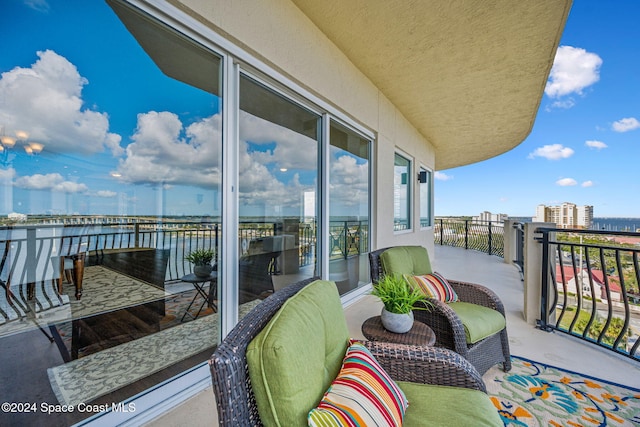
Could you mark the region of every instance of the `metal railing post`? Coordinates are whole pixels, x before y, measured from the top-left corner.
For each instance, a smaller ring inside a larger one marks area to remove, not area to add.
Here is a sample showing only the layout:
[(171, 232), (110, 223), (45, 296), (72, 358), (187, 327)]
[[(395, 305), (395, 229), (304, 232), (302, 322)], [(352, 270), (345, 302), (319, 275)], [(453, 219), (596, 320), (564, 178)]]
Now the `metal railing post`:
[(543, 249), (542, 256), (542, 266), (541, 303), (540, 312), (541, 316), (539, 322), (539, 328), (543, 330), (549, 331), (552, 329), (548, 327), (549, 315), (548, 302), (549, 294), (549, 270), (548, 272), (549, 264), (549, 234), (548, 230), (541, 229), (543, 230), (539, 230), (542, 234), (542, 241)]
[(488, 226), (488, 254), (491, 255), (492, 253), (492, 223), (493, 222), (489, 221)]
[(344, 259), (348, 259), (348, 249), (349, 251), (348, 244), (348, 225), (347, 221), (344, 221), (343, 231), (344, 235), (343, 244), (344, 242)]
[(468, 242), (469, 224), (469, 220), (465, 220), (464, 224), (465, 226), (465, 249), (469, 249)]
[(135, 248), (139, 248), (140, 240), (139, 242), (140, 237), (139, 232), (139, 224), (137, 221), (134, 225), (134, 246)]

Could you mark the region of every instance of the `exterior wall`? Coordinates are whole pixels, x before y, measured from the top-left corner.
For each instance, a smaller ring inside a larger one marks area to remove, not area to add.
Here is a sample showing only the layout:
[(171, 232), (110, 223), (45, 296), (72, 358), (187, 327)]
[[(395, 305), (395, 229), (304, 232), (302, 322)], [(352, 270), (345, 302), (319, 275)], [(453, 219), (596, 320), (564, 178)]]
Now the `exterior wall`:
[(417, 166), (421, 163), (430, 168), (435, 164), (434, 148), (404, 117), (390, 101), (349, 60), (296, 6), (287, 0), (275, 0), (267, 2), (256, 2), (248, 0), (235, 0), (231, 2), (224, 0), (173, 0), (172, 3), (266, 64), (289, 78), (299, 85), (377, 135), (374, 145), (374, 194), (372, 219), (376, 226), (372, 241), (372, 248), (408, 244), (422, 245), (433, 251), (433, 229), (419, 230), (419, 213), (418, 186), (413, 185), (413, 232), (393, 233), (393, 155), (396, 147), (412, 157), (417, 182)]

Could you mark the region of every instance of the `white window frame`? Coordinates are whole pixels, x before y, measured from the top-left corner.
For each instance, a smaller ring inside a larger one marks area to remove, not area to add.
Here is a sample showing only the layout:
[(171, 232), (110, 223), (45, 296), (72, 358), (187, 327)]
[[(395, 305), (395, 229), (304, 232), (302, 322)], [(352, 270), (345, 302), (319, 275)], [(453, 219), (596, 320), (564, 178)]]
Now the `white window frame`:
[(434, 223), (434, 182), (434, 171), (430, 168), (421, 163), (419, 164), (418, 171), (419, 175), (423, 170), (427, 172), (429, 177), (428, 188), (428, 204), (430, 225), (426, 226), (422, 226), (421, 220), (422, 216), (422, 196), (421, 192), (423, 183), (419, 182), (417, 186), (418, 189), (417, 193), (419, 198), (419, 203), (418, 228), (421, 230), (427, 230), (432, 228)]
[[(395, 156), (398, 155), (404, 158), (409, 162), (407, 174), (407, 212), (408, 216), (407, 221), (407, 229), (399, 230), (395, 230), (395, 211), (393, 219), (394, 234), (404, 234), (413, 232), (415, 229), (414, 223), (415, 215), (414, 209), (415, 203), (414, 186), (413, 179), (415, 167), (415, 158), (397, 147), (394, 151), (393, 166), (395, 169)], [(394, 198), (392, 201), (395, 210), (395, 182), (394, 185)], [(392, 172), (395, 176), (395, 171)]]

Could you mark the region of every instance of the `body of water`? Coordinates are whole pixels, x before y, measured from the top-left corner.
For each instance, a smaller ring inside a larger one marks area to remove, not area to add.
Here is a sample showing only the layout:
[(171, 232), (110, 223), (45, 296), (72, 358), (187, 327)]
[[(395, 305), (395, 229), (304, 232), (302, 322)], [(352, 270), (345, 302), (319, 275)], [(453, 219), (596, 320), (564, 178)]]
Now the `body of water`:
[(609, 218), (603, 217), (597, 217), (593, 218), (592, 225), (591, 229), (595, 230), (618, 231), (626, 231), (633, 232), (640, 231), (640, 218), (619, 218), (613, 217)]
[[(592, 223), (591, 229), (596, 230), (615, 231), (640, 232), (640, 218), (603, 217), (594, 217)], [(510, 217), (510, 219), (522, 222), (531, 222), (533, 217)]]

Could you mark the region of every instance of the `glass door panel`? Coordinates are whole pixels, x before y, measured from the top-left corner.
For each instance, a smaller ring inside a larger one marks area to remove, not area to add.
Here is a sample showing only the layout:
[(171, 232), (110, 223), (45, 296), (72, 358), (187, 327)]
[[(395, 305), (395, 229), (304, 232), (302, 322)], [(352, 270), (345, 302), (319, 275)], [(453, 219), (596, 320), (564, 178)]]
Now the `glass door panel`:
[(239, 246), (238, 262), (240, 318), (261, 300), (283, 286), (317, 274), (317, 232), (318, 164), (320, 116), (298, 105), (248, 76), (241, 75), (240, 81), (239, 146)]
[(75, 2), (51, 0), (49, 13), (37, 13), (17, 3), (6, 11), (8, 20), (39, 30), (27, 39), (11, 29), (16, 38), (5, 43), (16, 47), (1, 58), (0, 74), (0, 110), (0, 310), (0, 363), (9, 380), (0, 381), (0, 393), (7, 401), (86, 406), (72, 412), (0, 414), (0, 425), (71, 425), (193, 367), (208, 359), (217, 344), (217, 281), (214, 274), (200, 280), (191, 276), (194, 266), (184, 258), (195, 249), (217, 250), (220, 229), (221, 79), (222, 57), (123, 3)]
[(369, 282), (368, 254), (369, 250), (370, 186), (370, 151), (371, 141), (351, 130), (333, 121), (330, 125), (329, 190), (329, 278), (335, 281), (341, 294), (345, 293)]

